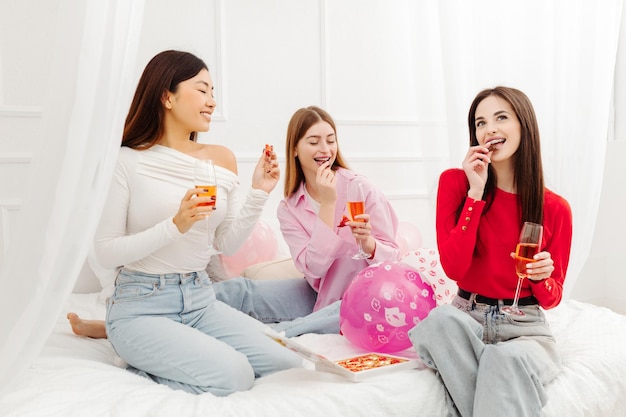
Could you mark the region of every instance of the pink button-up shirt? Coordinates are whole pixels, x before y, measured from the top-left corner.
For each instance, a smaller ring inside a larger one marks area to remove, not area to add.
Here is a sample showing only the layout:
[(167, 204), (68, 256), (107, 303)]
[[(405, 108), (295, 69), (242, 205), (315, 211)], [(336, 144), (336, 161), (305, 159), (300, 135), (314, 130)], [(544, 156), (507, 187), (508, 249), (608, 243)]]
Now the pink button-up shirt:
[[(297, 191), (280, 203), (277, 212), (282, 234), (289, 248), (296, 267), (318, 294), (314, 311), (341, 299), (348, 286), (357, 273), (370, 264), (385, 261), (396, 261), (401, 254), (396, 239), (398, 220), (392, 207), (382, 192), (378, 189), (365, 177), (340, 167), (336, 172), (336, 180), (337, 197), (333, 227), (332, 229), (322, 222), (306, 196), (303, 182)], [(346, 209), (348, 183), (352, 181), (361, 182), (365, 195), (365, 213), (370, 214), (371, 234), (376, 240), (374, 259), (354, 260), (350, 257), (357, 252), (358, 247), (349, 227), (338, 227)]]

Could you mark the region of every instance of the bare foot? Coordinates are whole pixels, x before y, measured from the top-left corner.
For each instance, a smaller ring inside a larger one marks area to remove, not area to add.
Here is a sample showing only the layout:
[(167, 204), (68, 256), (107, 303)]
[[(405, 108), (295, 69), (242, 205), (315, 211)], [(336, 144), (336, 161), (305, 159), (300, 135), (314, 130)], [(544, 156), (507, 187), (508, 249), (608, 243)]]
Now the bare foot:
[(89, 337), (98, 339), (107, 338), (105, 326), (104, 321), (98, 320), (88, 320), (82, 319), (75, 313), (71, 312), (67, 314), (67, 318), (69, 321), (73, 331), (76, 335)]

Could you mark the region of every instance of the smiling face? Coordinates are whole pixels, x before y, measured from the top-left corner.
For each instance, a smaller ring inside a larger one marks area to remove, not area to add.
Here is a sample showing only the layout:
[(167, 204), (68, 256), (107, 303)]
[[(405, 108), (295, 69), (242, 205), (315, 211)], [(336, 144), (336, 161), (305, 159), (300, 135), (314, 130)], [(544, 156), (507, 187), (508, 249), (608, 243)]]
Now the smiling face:
[(491, 157), (493, 161), (503, 160), (511, 157), (516, 152), (519, 147), (521, 138), (521, 125), (518, 118), (509, 102), (495, 95), (490, 95), (480, 102), (476, 108), (475, 119), (476, 138), (479, 144), (490, 148), (493, 152)]
[(215, 109), (216, 103), (213, 94), (213, 84), (209, 73), (206, 69), (202, 69), (197, 75), (178, 84), (175, 92), (168, 92), (165, 97), (164, 104), (168, 112), (172, 127), (187, 132), (191, 132), (208, 131), (211, 120), (211, 115)]
[(329, 166), (333, 166), (337, 153), (337, 144), (335, 132), (330, 124), (324, 121), (320, 121), (309, 128), (301, 139), (296, 144), (295, 154), (298, 158), (305, 177), (315, 176), (319, 166), (325, 162), (329, 162)]

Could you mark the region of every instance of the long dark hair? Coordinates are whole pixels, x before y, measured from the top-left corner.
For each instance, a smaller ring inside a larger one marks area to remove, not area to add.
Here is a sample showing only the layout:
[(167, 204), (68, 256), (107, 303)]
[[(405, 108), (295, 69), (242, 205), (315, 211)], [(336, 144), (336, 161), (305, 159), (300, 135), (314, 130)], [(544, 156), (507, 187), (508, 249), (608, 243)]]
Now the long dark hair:
[[(179, 83), (194, 77), (202, 70), (208, 68), (204, 62), (191, 53), (180, 51), (168, 50), (160, 53), (153, 57), (145, 68), (138, 83), (125, 123), (121, 145), (136, 149), (146, 149), (152, 147), (160, 138), (163, 133), (164, 105), (162, 100), (166, 92), (175, 93)], [(197, 137), (197, 132), (192, 132), (189, 139), (195, 141)]]
[(284, 182), (284, 196), (288, 197), (297, 190), (304, 179), (304, 174), (299, 160), (296, 156), (296, 147), (298, 143), (304, 136), (310, 127), (320, 122), (327, 122), (332, 128), (335, 133), (335, 137), (337, 141), (337, 152), (331, 169), (335, 170), (339, 167), (348, 169), (347, 165), (344, 161), (341, 152), (340, 152), (336, 126), (330, 114), (318, 107), (314, 106), (298, 109), (292, 116), (288, 125), (286, 141), (286, 174)]
[[(485, 98), (493, 95), (505, 100), (509, 103), (517, 116), (521, 126), (521, 135), (519, 148), (514, 155), (514, 179), (521, 216), (520, 224), (526, 221), (542, 224), (543, 218), (544, 192), (544, 181), (541, 152), (539, 128), (533, 106), (528, 97), (519, 90), (508, 87), (499, 86), (494, 88), (481, 91), (475, 98), (470, 107), (468, 115), (468, 123), (470, 139), (470, 146), (475, 146), (479, 144), (476, 135), (475, 113), (478, 106)], [(494, 169), (489, 165), (489, 173), (483, 196), (483, 198), (487, 203), (485, 210), (489, 208), (494, 197), (496, 185), (496, 175)]]

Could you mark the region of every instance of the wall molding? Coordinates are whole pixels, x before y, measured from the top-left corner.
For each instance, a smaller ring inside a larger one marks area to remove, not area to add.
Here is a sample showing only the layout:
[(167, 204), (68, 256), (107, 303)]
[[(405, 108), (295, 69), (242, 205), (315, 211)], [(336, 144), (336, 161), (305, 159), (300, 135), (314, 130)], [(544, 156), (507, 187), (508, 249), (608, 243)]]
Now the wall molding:
[[(358, 154), (350, 154), (350, 163), (361, 162), (380, 164), (415, 163), (447, 161), (447, 155), (428, 155), (430, 156), (420, 155), (394, 154), (391, 153), (382, 155), (375, 153), (362, 153)], [(237, 155), (237, 162), (243, 164), (256, 164), (259, 158), (258, 154), (244, 153), (244, 154)], [(277, 160), (283, 164), (286, 160), (284, 156), (277, 156)]]
[(443, 121), (424, 121), (402, 120), (369, 119), (335, 119), (335, 125), (356, 126), (384, 126), (413, 127), (444, 128), (449, 125)]
[(22, 205), (22, 201), (20, 199), (12, 198), (10, 199), (0, 199), (0, 262), (5, 258), (8, 250), (10, 230), (9, 229), (9, 211), (17, 211), (21, 209)]
[(419, 163), (444, 160), (444, 156), (429, 156), (417, 155), (395, 154), (386, 154), (382, 155), (374, 153), (369, 154), (350, 154), (350, 163), (357, 162), (365, 162), (375, 164), (386, 164), (409, 163)]
[(216, 40), (215, 45), (215, 73), (220, 75), (214, 79), (215, 87), (217, 94), (216, 100), (217, 104), (216, 110), (212, 116), (212, 121), (217, 122), (223, 122), (227, 121), (227, 97), (224, 79), (225, 75), (223, 53), (225, 46), (223, 27), (223, 7), (222, 0), (215, 0), (214, 3), (215, 23), (214, 28), (214, 35)]
[[(328, 57), (329, 41), (327, 34), (329, 17), (329, 8), (330, 0), (320, 0), (320, 21), (319, 23), (320, 37), (319, 43), (320, 47), (320, 95), (321, 107), (328, 110), (332, 107), (329, 103), (330, 92), (328, 85), (329, 59)], [(416, 119), (396, 120), (380, 120), (358, 119), (341, 119), (341, 115), (336, 115), (339, 117), (333, 117), (336, 124), (374, 126), (372, 125), (387, 126), (424, 126), (426, 125)], [(436, 126), (443, 125), (442, 122)], [(417, 118), (417, 114), (414, 116)]]
[(326, 35), (327, 31), (328, 11), (328, 7), (327, 0), (320, 0), (319, 4), (320, 8), (319, 12), (320, 14), (319, 24), (320, 36), (319, 42), (320, 50), (320, 95), (321, 107), (328, 110), (328, 88), (327, 84), (328, 62), (327, 57), (328, 43), (327, 45), (328, 40)]
[(28, 106), (12, 105), (0, 104), (0, 117), (5, 117), (9, 118), (13, 117), (34, 118), (41, 118), (43, 114), (43, 108), (38, 106)]
[(2, 209), (6, 210), (17, 211), (21, 209), (23, 204), (22, 199), (16, 198), (7, 198), (1, 199), (0, 197), (0, 210)]
[(385, 191), (384, 193), (386, 198), (391, 201), (392, 200), (427, 200), (431, 197), (429, 191), (425, 189), (422, 189), (417, 191), (406, 192), (398, 191), (389, 193)]
[(8, 221), (8, 215), (7, 211), (4, 207), (0, 206), (0, 264), (3, 263), (5, 256), (6, 258), (9, 240)]
[(27, 164), (31, 163), (33, 158), (33, 154), (28, 152), (0, 152), (0, 164)]

